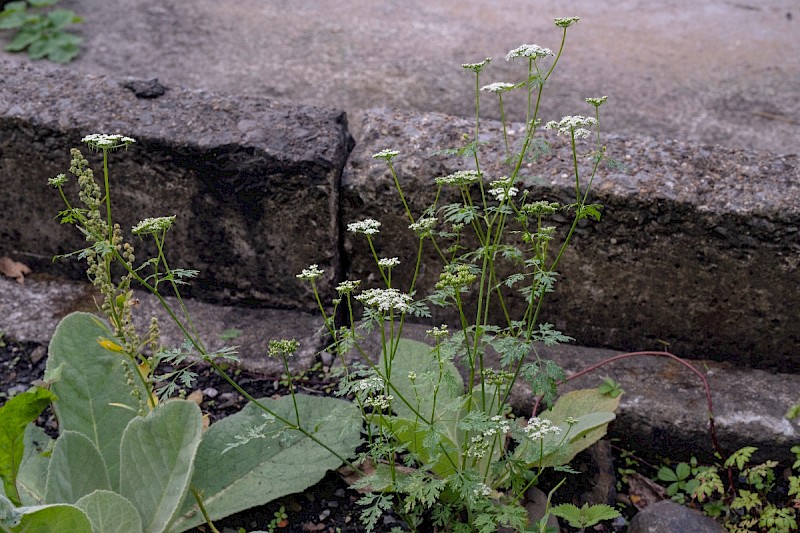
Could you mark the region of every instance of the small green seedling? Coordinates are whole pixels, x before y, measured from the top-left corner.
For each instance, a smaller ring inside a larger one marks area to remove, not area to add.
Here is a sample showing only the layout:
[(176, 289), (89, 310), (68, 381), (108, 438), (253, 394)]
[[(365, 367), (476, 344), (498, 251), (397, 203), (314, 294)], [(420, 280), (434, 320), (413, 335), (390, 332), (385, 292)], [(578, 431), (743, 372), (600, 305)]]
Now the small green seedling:
[(43, 8), (50, 7), (56, 4), (58, 0), (29, 0), (25, 1), (9, 2), (0, 14), (0, 30), (16, 28), (17, 32), (11, 42), (5, 47), (5, 51), (20, 52), (27, 49), (29, 56), (33, 59), (45, 58), (58, 63), (67, 63), (77, 56), (82, 38), (65, 31), (64, 27), (82, 22), (82, 19), (70, 10), (56, 9), (49, 11), (30, 12), (28, 8)]
[(578, 528), (583, 532), (587, 527), (591, 527), (605, 520), (610, 520), (621, 516), (617, 510), (605, 504), (599, 504), (591, 505), (585, 504), (580, 508), (572, 504), (561, 504), (550, 509), (552, 514), (567, 521), (571, 527)]

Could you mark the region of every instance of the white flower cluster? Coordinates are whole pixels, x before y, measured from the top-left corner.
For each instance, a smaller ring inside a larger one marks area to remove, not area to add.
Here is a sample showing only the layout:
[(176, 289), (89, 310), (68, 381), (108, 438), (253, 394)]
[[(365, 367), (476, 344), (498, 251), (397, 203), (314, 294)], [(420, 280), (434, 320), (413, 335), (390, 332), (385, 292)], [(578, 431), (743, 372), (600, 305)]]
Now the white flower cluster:
[(424, 235), (429, 234), (432, 229), (434, 228), (438, 218), (432, 217), (421, 217), (415, 222), (409, 225), (409, 229), (420, 235)]
[(516, 58), (523, 58), (536, 59), (554, 55), (550, 49), (541, 47), (535, 44), (524, 44), (515, 49), (508, 52), (506, 56), (506, 61), (510, 61)]
[(447, 176), (435, 178), (435, 180), (438, 185), (452, 185), (457, 186), (466, 185), (480, 181), (481, 173), (475, 170), (461, 170)]
[(569, 17), (565, 18), (555, 18), (554, 21), (556, 26), (564, 28), (567, 28), (579, 21), (579, 17)]
[(481, 87), (481, 91), (496, 93), (501, 93), (510, 91), (516, 87), (514, 84), (505, 82), (495, 82)]
[(590, 104), (596, 107), (598, 107), (607, 101), (608, 97), (607, 95), (605, 96), (599, 97), (585, 98), (585, 101)]
[(360, 285), (361, 281), (359, 280), (348, 280), (339, 283), (336, 288), (339, 295), (350, 294)]
[(544, 439), (548, 434), (559, 435), (562, 429), (552, 424), (550, 420), (534, 417), (529, 420), (527, 426), (523, 430), (523, 431), (527, 437), (534, 441)]
[(593, 127), (597, 124), (597, 120), (591, 117), (577, 116), (565, 116), (559, 122), (553, 121), (548, 122), (543, 128), (553, 130), (557, 130), (559, 134), (569, 136), (573, 135), (577, 138), (584, 138), (589, 136), (590, 132), (587, 128)]
[(379, 221), (370, 218), (360, 221), (348, 224), (347, 230), (354, 233), (362, 233), (368, 235), (376, 234), (379, 233), (379, 228), (381, 224)]
[(400, 265), (400, 260), (396, 256), (392, 258), (381, 258), (378, 262), (378, 266), (386, 268), (390, 268)]
[(484, 483), (480, 483), (474, 488), (473, 492), (476, 497), (488, 497), (491, 493), (491, 488)]
[(132, 233), (135, 235), (159, 234), (169, 229), (172, 225), (176, 217), (175, 215), (166, 217), (147, 218), (139, 222), (139, 223), (132, 227)]
[(365, 290), (354, 298), (369, 307), (375, 308), (380, 311), (389, 311), (393, 309), (402, 313), (408, 311), (412, 300), (411, 296), (393, 288), (385, 289), (375, 288)]
[(461, 65), (465, 69), (470, 70), (476, 73), (480, 73), (491, 61), (491, 58), (486, 58), (482, 61), (477, 63), (466, 63)]
[(384, 388), (384, 380), (379, 376), (372, 376), (358, 381), (353, 387), (352, 390), (355, 392), (365, 392), (382, 391)]
[(92, 149), (111, 150), (122, 147), (127, 147), (128, 145), (136, 142), (133, 138), (116, 134), (90, 134), (81, 139), (81, 141), (87, 144)]
[(399, 155), (399, 151), (387, 149), (384, 149), (372, 155), (372, 158), (379, 159), (383, 159), (387, 161), (391, 161), (393, 159), (398, 155)]
[(495, 198), (495, 200), (502, 202), (508, 200), (518, 194), (519, 188), (511, 186), (513, 181), (506, 177), (491, 183), (491, 187), (488, 191), (489, 194)]
[(391, 402), (394, 398), (390, 395), (375, 395), (377, 396), (365, 398), (363, 402), (364, 407), (372, 407), (377, 410), (382, 411), (388, 411), (390, 407)]
[(431, 330), (426, 330), (426, 334), (432, 337), (438, 341), (447, 338), (449, 334), (448, 327), (445, 323), (440, 327), (435, 327)]
[(320, 277), (324, 272), (324, 270), (319, 269), (317, 264), (312, 264), (306, 269), (302, 270), (301, 274), (296, 275), (297, 278), (304, 280), (312, 281)]
[(496, 415), (490, 418), (491, 425), (479, 434), (471, 438), (470, 445), (467, 455), (479, 459), (483, 457), (489, 449), (496, 434), (507, 434), (511, 429), (511, 423), (501, 415)]

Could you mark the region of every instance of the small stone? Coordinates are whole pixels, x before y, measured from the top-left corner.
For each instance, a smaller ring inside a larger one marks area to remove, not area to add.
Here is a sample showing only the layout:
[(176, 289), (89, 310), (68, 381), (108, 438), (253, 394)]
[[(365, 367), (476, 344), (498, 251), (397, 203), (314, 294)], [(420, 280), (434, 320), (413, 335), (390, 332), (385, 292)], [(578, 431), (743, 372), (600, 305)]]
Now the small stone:
[(319, 516), (319, 520), (322, 521), (326, 520), (330, 515), (331, 514), (331, 510), (330, 509), (326, 509), (322, 511)]
[(334, 358), (333, 354), (327, 351), (325, 351), (321, 353), (320, 357), (323, 364), (324, 365), (329, 367), (332, 363)]
[(47, 355), (47, 351), (45, 346), (39, 345), (33, 351), (30, 356), (31, 364), (35, 365), (43, 358)]
[(157, 78), (145, 80), (129, 78), (127, 81), (121, 82), (121, 86), (133, 92), (137, 98), (148, 99), (157, 98), (165, 94), (167, 88), (159, 82)]
[(699, 512), (678, 504), (670, 500), (663, 500), (653, 504), (636, 514), (632, 520), (628, 529), (628, 533), (668, 533), (679, 532), (706, 533), (725, 533), (725, 529), (715, 521)]
[(212, 387), (208, 387), (202, 391), (203, 395), (209, 398), (214, 398), (220, 393), (217, 389)]

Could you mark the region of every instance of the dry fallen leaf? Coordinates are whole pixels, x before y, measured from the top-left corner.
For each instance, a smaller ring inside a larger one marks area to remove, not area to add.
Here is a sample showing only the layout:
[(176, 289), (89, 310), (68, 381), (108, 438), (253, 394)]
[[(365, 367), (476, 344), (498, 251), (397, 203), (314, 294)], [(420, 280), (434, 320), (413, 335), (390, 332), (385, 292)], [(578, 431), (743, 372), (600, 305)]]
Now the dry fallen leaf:
[(641, 510), (656, 502), (667, 498), (665, 489), (650, 479), (638, 473), (627, 474), (629, 489), (629, 497), (632, 504), (639, 510)]
[(196, 403), (199, 407), (202, 403), (204, 398), (202, 391), (198, 390), (193, 390), (186, 398), (187, 400)]
[(24, 283), (24, 276), (31, 273), (32, 271), (28, 266), (22, 263), (15, 261), (8, 257), (0, 257), (0, 273), (6, 276), (17, 280), (18, 283)]

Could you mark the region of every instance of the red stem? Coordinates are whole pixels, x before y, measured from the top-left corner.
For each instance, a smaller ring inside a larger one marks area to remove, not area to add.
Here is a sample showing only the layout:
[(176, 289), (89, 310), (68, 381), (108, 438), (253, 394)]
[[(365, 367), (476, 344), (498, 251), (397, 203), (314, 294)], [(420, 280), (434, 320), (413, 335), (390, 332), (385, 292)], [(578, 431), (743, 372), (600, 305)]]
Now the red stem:
[[(664, 351), (641, 351), (621, 354), (608, 358), (598, 363), (588, 367), (568, 377), (559, 384), (560, 385), (591, 372), (609, 363), (635, 356), (643, 356), (666, 357), (675, 361), (687, 368), (697, 376), (702, 381), (706, 397), (708, 412), (709, 427), (712, 444), (720, 458), (725, 457), (717, 438), (711, 393), (707, 379), (697, 368), (687, 361), (671, 353)], [(536, 400), (532, 412), (532, 416), (535, 416), (542, 398), (540, 395)], [(733, 492), (733, 476), (730, 467), (728, 470), (729, 489)]]

